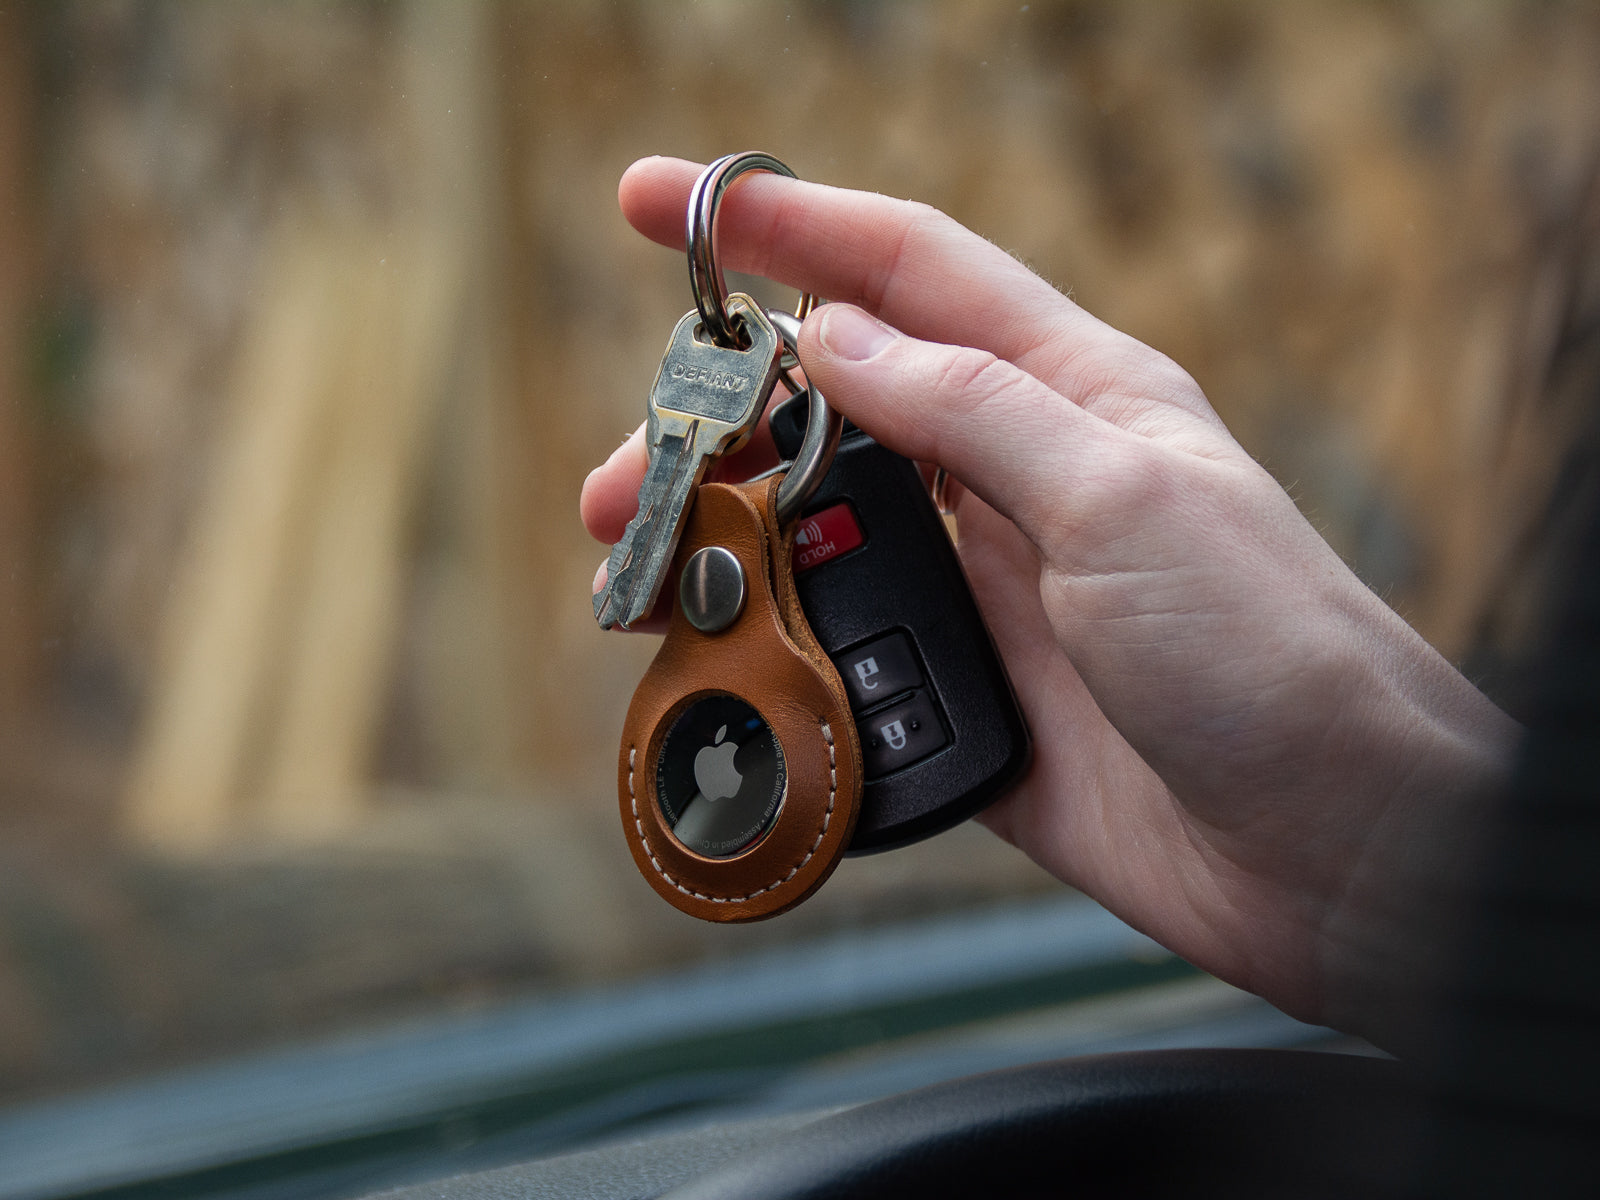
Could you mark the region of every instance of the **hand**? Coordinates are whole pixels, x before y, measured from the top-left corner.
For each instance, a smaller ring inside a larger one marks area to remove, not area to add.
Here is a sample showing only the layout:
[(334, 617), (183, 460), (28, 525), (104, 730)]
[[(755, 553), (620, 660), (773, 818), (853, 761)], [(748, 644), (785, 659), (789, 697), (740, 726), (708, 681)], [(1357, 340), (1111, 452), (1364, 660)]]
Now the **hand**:
[[(836, 299), (806, 320), (798, 352), (807, 372), (837, 408), (883, 444), (914, 459), (942, 463), (957, 480), (961, 556), (1034, 731), (1036, 759), (1026, 780), (982, 818), (1048, 869), (1190, 961), (1303, 1017), (1372, 1033), (1382, 1023), (1362, 1007), (1406, 935), (1388, 918), (1436, 873), (1461, 869), (1471, 849), (1460, 838), (1506, 770), (1518, 730), (1347, 570), (1273, 479), (1235, 443), (1193, 380), (1167, 358), (1098, 321), (1004, 253), (936, 211), (920, 205), (768, 176), (752, 176), (730, 192), (719, 220), (719, 249), (728, 265)], [(659, 243), (680, 246), (686, 198), (699, 168), (677, 160), (644, 159), (623, 176), (619, 198), (629, 222)], [(586, 481), (581, 509), (592, 533), (612, 541), (633, 509), (645, 454), (637, 437)]]

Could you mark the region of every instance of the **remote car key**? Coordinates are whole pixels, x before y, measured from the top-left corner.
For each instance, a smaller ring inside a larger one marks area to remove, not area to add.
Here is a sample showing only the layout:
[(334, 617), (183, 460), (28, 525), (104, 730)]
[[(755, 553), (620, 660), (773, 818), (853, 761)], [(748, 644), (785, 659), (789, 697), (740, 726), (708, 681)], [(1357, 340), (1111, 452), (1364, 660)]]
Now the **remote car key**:
[[(1032, 751), (1026, 724), (939, 513), (916, 465), (847, 424), (832, 466), (799, 519), (793, 562), (800, 603), (819, 642), (839, 669), (859, 730), (865, 780), (861, 809), (849, 853), (871, 853), (916, 841), (959, 823), (995, 799), (1024, 773)], [(801, 442), (806, 406), (789, 401), (772, 409), (772, 433), (780, 454), (790, 458)]]

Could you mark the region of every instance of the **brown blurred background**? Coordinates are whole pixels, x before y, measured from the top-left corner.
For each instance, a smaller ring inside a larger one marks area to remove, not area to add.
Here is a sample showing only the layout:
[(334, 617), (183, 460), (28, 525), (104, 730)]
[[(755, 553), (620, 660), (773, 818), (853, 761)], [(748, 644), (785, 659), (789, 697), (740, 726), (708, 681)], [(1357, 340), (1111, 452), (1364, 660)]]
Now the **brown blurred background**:
[(133, 1), (0, 6), (0, 1098), (34, 1094), (307, 1033), (600, 979), (832, 928), (1050, 886), (979, 829), (845, 868), (813, 904), (765, 928), (710, 930), (664, 909), (637, 878), (613, 825), (615, 736), (650, 645), (596, 630), (587, 596), (600, 557), (575, 517), (581, 479), (637, 423), (667, 332), (690, 303), (682, 257), (633, 236), (615, 210), (615, 180), (636, 156), (769, 149), (810, 179), (928, 200), (1009, 249), (1092, 310), (1189, 367), (1247, 449), (1270, 467), (1345, 558), (1439, 648), (1515, 704), (1503, 665), (1536, 633), (1538, 585), (1600, 367), (1596, 168), (1600, 146), (1600, 9), (1575, 3), (1152, 3), (479, 3), (190, 5)]

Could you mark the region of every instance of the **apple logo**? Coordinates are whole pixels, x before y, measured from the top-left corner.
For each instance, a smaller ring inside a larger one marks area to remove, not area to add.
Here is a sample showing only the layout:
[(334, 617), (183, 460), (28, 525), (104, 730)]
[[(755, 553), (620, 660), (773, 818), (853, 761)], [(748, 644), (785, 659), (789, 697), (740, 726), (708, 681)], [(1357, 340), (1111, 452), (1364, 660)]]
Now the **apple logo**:
[(709, 801), (714, 801), (735, 796), (741, 787), (743, 777), (733, 762), (739, 746), (723, 740), (728, 729), (725, 723), (718, 729), (713, 744), (702, 747), (694, 761), (694, 773), (696, 785)]

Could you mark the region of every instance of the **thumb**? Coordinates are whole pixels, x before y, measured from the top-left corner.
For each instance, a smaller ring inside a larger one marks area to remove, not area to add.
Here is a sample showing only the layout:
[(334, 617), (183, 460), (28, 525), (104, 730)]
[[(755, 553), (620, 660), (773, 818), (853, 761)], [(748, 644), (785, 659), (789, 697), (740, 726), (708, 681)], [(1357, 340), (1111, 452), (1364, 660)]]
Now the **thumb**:
[(806, 319), (798, 349), (807, 376), (833, 405), (880, 443), (912, 459), (940, 464), (987, 503), (1014, 521), (1041, 548), (1065, 527), (1075, 527), (1072, 497), (1104, 492), (1095, 483), (1112, 484), (1141, 456), (1141, 440), (1093, 415), (1010, 362), (980, 349), (915, 340), (848, 304), (831, 303)]

